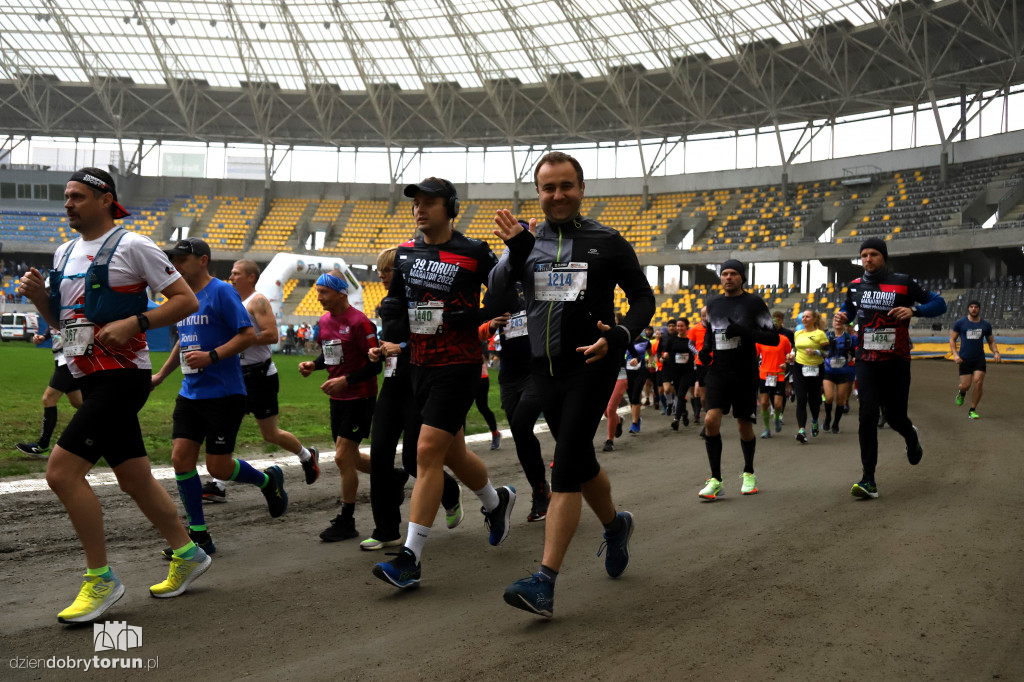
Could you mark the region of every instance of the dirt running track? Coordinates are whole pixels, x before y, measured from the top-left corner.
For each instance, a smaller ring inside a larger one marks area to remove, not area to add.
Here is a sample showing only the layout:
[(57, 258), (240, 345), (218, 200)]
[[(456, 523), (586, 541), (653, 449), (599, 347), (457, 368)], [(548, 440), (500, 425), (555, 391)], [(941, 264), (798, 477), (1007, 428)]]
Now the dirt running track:
[[(500, 597), (506, 584), (536, 570), (545, 526), (526, 523), (528, 491), (514, 511), (514, 525), (507, 543), (493, 549), (468, 492), (466, 522), (450, 532), (439, 519), (426, 548), (422, 589), (402, 594), (369, 575), (381, 553), (360, 552), (355, 541), (323, 545), (316, 537), (336, 512), (338, 473), (332, 469), (312, 488), (301, 484), (299, 468), (287, 469), (291, 506), (282, 520), (269, 519), (260, 494), (235, 485), (226, 504), (206, 507), (219, 552), (210, 571), (183, 597), (162, 602), (148, 597), (147, 586), (165, 577), (161, 540), (114, 486), (101, 488), (111, 557), (128, 594), (105, 618), (144, 628), (143, 648), (97, 655), (159, 657), (155, 671), (9, 670), (10, 658), (93, 657), (92, 627), (60, 627), (54, 617), (75, 596), (84, 561), (64, 511), (49, 492), (0, 495), (3, 592), (0, 597), (0, 679), (490, 680), (547, 679), (641, 680), (662, 679), (777, 680), (892, 679), (963, 680), (1024, 680), (1024, 583), (1021, 396), (1024, 367), (991, 365), (978, 422), (953, 405), (955, 371), (949, 362), (916, 361), (910, 414), (921, 430), (926, 456), (917, 468), (907, 464), (901, 439), (888, 428), (880, 433), (879, 500), (856, 501), (848, 490), (859, 477), (855, 403), (840, 435), (823, 434), (804, 447), (793, 441), (795, 409), (789, 408), (782, 436), (758, 442), (757, 471), (761, 494), (742, 498), (738, 493), (742, 459), (732, 424), (725, 432), (725, 499), (701, 504), (696, 495), (707, 474), (703, 444), (693, 427), (673, 433), (666, 418), (646, 409), (642, 436), (621, 439), (619, 449), (600, 458), (611, 475), (616, 502), (636, 515), (632, 564), (619, 580), (608, 579), (596, 554), (602, 536), (598, 522), (586, 513), (557, 584), (554, 620), (546, 621), (505, 605)], [(498, 453), (483, 452), (495, 481), (527, 490), (509, 438)], [(365, 481), (356, 526), (367, 534), (372, 528)], [(549, 455), (550, 436), (541, 439)]]

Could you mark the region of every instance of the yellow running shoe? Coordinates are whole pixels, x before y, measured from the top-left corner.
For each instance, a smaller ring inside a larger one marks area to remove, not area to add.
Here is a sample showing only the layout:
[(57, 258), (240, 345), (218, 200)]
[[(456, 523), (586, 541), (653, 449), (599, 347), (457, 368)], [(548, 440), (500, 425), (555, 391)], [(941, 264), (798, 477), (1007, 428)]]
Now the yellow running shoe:
[(124, 595), (125, 590), (121, 582), (117, 577), (112, 575), (112, 579), (108, 581), (99, 576), (85, 575), (83, 584), (77, 597), (71, 605), (59, 613), (57, 617), (60, 623), (86, 623), (94, 621), (100, 617)]
[(167, 579), (159, 584), (150, 587), (150, 595), (157, 598), (168, 598), (175, 597), (185, 592), (191, 583), (208, 569), (212, 562), (208, 554), (197, 545), (196, 553), (192, 559), (185, 559), (178, 557), (172, 557)]

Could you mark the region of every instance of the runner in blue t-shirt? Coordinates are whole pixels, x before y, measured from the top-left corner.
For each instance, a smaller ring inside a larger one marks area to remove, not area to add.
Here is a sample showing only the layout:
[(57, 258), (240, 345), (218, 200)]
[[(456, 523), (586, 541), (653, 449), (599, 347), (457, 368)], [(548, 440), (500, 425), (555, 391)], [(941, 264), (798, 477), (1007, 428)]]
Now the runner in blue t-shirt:
[[(968, 315), (956, 321), (950, 333), (950, 345), (952, 358), (959, 366), (959, 382), (958, 391), (955, 401), (956, 405), (962, 406), (967, 392), (973, 384), (972, 400), (968, 415), (970, 419), (978, 419), (978, 415), (976, 409), (983, 393), (983, 384), (986, 372), (986, 363), (984, 345), (986, 340), (994, 354), (994, 361), (1001, 362), (1001, 356), (994, 337), (991, 324), (980, 317), (980, 301), (975, 300), (968, 302)], [(959, 353), (956, 346), (957, 339), (960, 341)]]
[(249, 316), (234, 287), (209, 275), (210, 247), (200, 238), (180, 240), (168, 253), (174, 267), (179, 271), (199, 300), (199, 310), (177, 324), (178, 339), (168, 359), (152, 381), (156, 387), (179, 365), (184, 376), (173, 414), (172, 458), (179, 494), (188, 516), (190, 538), (210, 555), (216, 551), (204, 519), (202, 485), (196, 468), (201, 444), (206, 441), (206, 465), (210, 474), (218, 479), (244, 482), (258, 486), (265, 496), (271, 516), (277, 518), (285, 512), (288, 500), (283, 488), (283, 476), (279, 467), (273, 466), (260, 473), (245, 461), (233, 457), (237, 432), (245, 413), (246, 395), (239, 354), (257, 340)]

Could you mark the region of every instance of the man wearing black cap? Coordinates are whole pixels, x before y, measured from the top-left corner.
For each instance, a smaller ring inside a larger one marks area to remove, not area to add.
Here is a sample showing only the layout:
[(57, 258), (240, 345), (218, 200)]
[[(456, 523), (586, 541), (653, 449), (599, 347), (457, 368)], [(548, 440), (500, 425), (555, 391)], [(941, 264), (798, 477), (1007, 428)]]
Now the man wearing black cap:
[(753, 464), (756, 444), (753, 426), (757, 421), (757, 398), (759, 383), (757, 345), (776, 346), (780, 339), (767, 306), (761, 298), (744, 290), (745, 275), (744, 264), (731, 258), (721, 265), (720, 278), (723, 294), (712, 298), (707, 305), (708, 330), (700, 354), (701, 362), (708, 366), (706, 381), (707, 414), (705, 420), (705, 442), (711, 473), (699, 495), (702, 500), (712, 501), (723, 494), (721, 466), (722, 441), (720, 431), (722, 416), (732, 411), (738, 427), (744, 461), (741, 494), (748, 495), (758, 493)]
[(283, 488), (283, 475), (278, 465), (259, 472), (245, 461), (233, 456), (238, 430), (245, 413), (246, 393), (239, 355), (257, 340), (253, 325), (237, 291), (229, 284), (209, 274), (210, 247), (201, 238), (180, 239), (167, 253), (200, 302), (200, 310), (177, 323), (178, 339), (164, 365), (152, 378), (153, 386), (158, 385), (180, 366), (183, 379), (172, 416), (172, 459), (179, 495), (188, 517), (190, 537), (210, 554), (215, 550), (204, 516), (202, 486), (196, 467), (201, 446), (205, 443), (206, 469), (215, 478), (253, 484), (261, 489), (273, 518), (284, 514), (288, 500)]
[[(47, 462), (47, 481), (65, 507), (85, 551), (87, 570), (81, 591), (72, 605), (58, 614), (60, 623), (85, 623), (99, 619), (126, 591), (108, 564), (100, 503), (85, 477), (102, 456), (116, 475), (120, 488), (127, 492), (174, 550), (167, 580), (149, 588), (154, 597), (174, 597), (185, 591), (190, 583), (210, 567), (211, 559), (191, 541), (166, 490), (152, 476), (137, 415), (150, 394), (151, 363), (144, 330), (175, 324), (198, 309), (196, 297), (159, 248), (148, 238), (116, 226), (114, 220), (129, 215), (118, 202), (113, 178), (101, 169), (84, 168), (74, 173), (66, 186), (64, 204), (70, 226), (82, 236), (57, 247), (48, 296), (41, 273), (33, 267), (20, 281), (19, 293), (30, 299), (52, 328), (60, 328), (66, 360), (81, 389), (84, 402), (65, 429)], [(165, 304), (148, 311), (147, 286), (166, 295)]]
[(890, 271), (886, 264), (888, 254), (886, 242), (877, 238), (869, 238), (862, 243), (860, 253), (864, 274), (850, 283), (846, 299), (834, 319), (845, 324), (854, 319), (858, 327), (856, 373), (860, 407), (859, 418), (859, 437), (863, 470), (862, 479), (852, 487), (851, 493), (856, 497), (866, 499), (879, 497), (874, 476), (878, 453), (877, 428), (880, 408), (884, 408), (887, 421), (906, 441), (908, 462), (912, 465), (919, 463), (924, 453), (917, 430), (907, 416), (910, 382), (910, 342), (909, 325), (912, 317), (936, 317), (946, 312), (946, 303), (938, 294), (924, 290), (910, 276)]
[(410, 343), (413, 395), (423, 419), (417, 446), (417, 478), (412, 492), (406, 541), (394, 560), (374, 565), (373, 575), (403, 590), (419, 586), (421, 554), (443, 496), (445, 465), (480, 498), (491, 545), (497, 545), (505, 540), (516, 493), (512, 486), (492, 487), (484, 461), (466, 447), (464, 432), (465, 417), (474, 401), (484, 355), (476, 331), (482, 322), (507, 312), (513, 304), (480, 307), (480, 292), (497, 260), (486, 242), (465, 237), (453, 227), (459, 211), (459, 200), (454, 186), (448, 180), (432, 177), (406, 187), (403, 194), (412, 199), (412, 213), (420, 235), (398, 246), (388, 296), (381, 302), (382, 340), (394, 343)]

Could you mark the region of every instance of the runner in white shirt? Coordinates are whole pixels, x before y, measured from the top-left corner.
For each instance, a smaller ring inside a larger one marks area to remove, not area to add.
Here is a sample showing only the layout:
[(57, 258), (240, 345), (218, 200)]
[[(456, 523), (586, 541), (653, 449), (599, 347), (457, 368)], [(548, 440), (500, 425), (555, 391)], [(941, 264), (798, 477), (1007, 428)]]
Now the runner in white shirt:
[[(101, 169), (85, 168), (75, 172), (67, 184), (65, 208), (70, 226), (82, 236), (57, 248), (50, 277), (52, 296), (48, 296), (42, 274), (33, 267), (21, 280), (18, 293), (30, 299), (50, 326), (61, 328), (68, 365), (79, 383), (84, 398), (81, 406), (60, 437), (47, 463), (47, 481), (64, 505), (85, 552), (87, 570), (82, 588), (73, 604), (58, 614), (59, 623), (83, 623), (97, 620), (124, 595), (125, 589), (108, 564), (100, 503), (86, 478), (101, 456), (111, 466), (121, 489), (128, 493), (173, 549), (173, 556), (167, 580), (150, 587), (152, 597), (176, 597), (210, 566), (211, 559), (191, 541), (167, 492), (152, 475), (137, 415), (150, 393), (151, 364), (144, 330), (172, 325), (198, 309), (198, 301), (159, 248), (148, 238), (117, 228), (113, 220), (129, 215), (117, 201), (113, 178)], [(147, 311), (146, 285), (167, 297), (165, 304)]]

